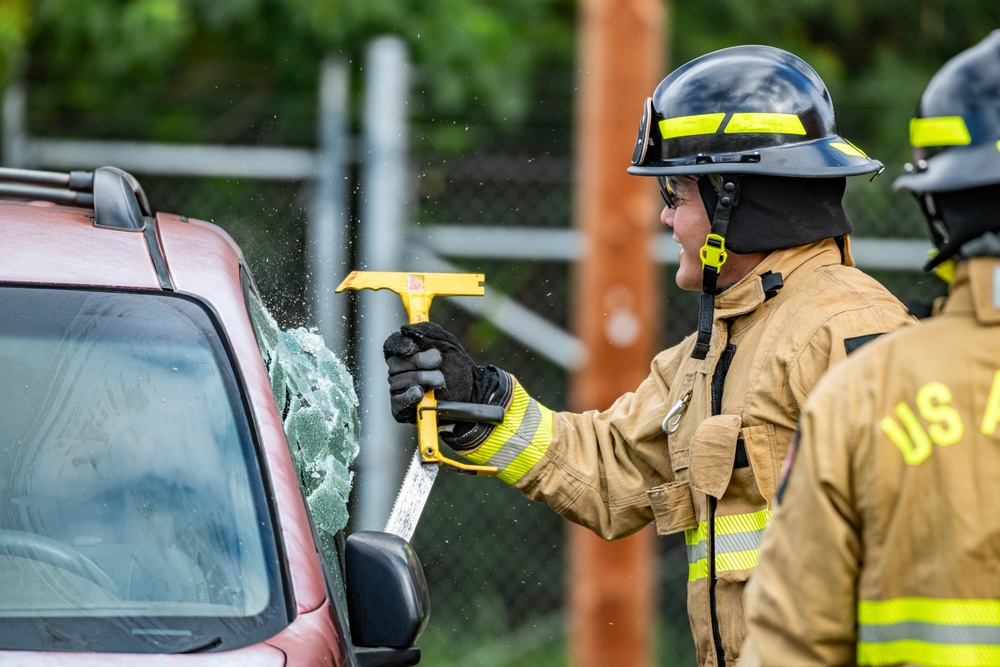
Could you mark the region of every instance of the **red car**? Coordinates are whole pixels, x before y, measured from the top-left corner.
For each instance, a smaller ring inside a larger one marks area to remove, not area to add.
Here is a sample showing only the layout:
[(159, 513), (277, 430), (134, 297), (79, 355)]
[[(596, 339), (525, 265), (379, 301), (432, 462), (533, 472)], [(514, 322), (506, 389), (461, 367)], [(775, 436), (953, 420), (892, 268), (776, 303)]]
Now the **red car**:
[(249, 305), (258, 299), (239, 248), (222, 229), (200, 220), (152, 211), (140, 186), (131, 175), (110, 167), (87, 172), (56, 173), (0, 168), (0, 665), (166, 665), (179, 664), (259, 666), (310, 665), (363, 666), (417, 664), (420, 654), (414, 644), (430, 613), (420, 562), (404, 540), (384, 533), (364, 532), (329, 540), (338, 552), (327, 559), (305, 502), (258, 339), (260, 325)]

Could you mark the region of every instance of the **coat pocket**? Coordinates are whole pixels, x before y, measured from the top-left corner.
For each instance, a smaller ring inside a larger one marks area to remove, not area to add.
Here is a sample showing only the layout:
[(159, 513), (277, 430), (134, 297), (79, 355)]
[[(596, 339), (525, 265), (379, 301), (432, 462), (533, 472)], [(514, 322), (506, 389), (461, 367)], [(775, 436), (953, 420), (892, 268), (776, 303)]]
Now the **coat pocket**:
[(722, 581), (733, 583), (745, 583), (749, 580), (750, 574), (752, 570), (748, 569), (737, 569), (735, 570), (725, 570), (717, 573), (717, 578)]
[(669, 535), (685, 530), (693, 529), (697, 526), (689, 484), (685, 481), (681, 481), (662, 485), (651, 489), (647, 492), (654, 515), (658, 535)]
[(750, 465), (760, 493), (767, 502), (769, 507), (775, 507), (774, 501), (776, 490), (780, 477), (780, 467), (782, 462), (779, 456), (774, 427), (771, 423), (744, 428), (741, 435), (744, 442)]
[(718, 499), (722, 498), (729, 484), (733, 471), (737, 443), (740, 433), (741, 417), (737, 415), (715, 415), (704, 420), (698, 427), (692, 439), (690, 450), (689, 474), (690, 486), (696, 490)]

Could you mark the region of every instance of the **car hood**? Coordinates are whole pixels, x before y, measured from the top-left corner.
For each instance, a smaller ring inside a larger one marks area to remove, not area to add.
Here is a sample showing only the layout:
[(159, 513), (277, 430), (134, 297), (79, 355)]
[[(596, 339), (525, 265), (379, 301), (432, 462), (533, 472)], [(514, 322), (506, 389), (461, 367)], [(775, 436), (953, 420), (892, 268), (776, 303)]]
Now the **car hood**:
[(40, 652), (0, 651), (0, 665), (16, 665), (20, 667), (100, 667), (120, 665), (132, 667), (159, 666), (236, 667), (283, 667), (286, 663), (286, 657), (283, 651), (269, 645), (264, 644), (226, 652), (198, 654), (125, 654), (105, 653), (75, 654), (71, 652)]

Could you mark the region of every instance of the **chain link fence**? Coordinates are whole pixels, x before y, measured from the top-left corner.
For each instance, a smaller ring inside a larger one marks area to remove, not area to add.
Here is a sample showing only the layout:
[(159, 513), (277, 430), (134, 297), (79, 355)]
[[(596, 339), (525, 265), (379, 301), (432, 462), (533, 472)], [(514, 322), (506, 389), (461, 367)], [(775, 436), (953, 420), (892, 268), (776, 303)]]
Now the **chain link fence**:
[[(420, 643), (424, 651), (424, 666), (477, 666), (566, 665), (566, 586), (564, 521), (546, 507), (527, 500), (495, 480), (447, 473), (440, 475), (412, 543), (421, 558), (432, 593), (433, 618)], [(306, 299), (305, 222), (309, 195), (307, 183), (231, 179), (143, 177), (142, 182), (155, 208), (210, 220), (225, 228), (244, 250), (264, 300), (284, 327), (311, 325)], [(453, 225), (494, 225), (560, 228), (572, 226), (572, 162), (569, 157), (522, 155), (475, 155), (459, 159), (416, 156), (416, 224)], [(443, 301), (435, 307), (434, 318), (455, 333), (480, 364), (495, 364), (515, 374), (535, 397), (555, 410), (566, 408), (568, 377), (564, 369), (511, 340), (489, 323)], [(574, 296), (571, 291), (572, 267), (560, 261), (480, 260), (465, 258), (452, 260), (464, 271), (485, 273), (488, 288), (501, 291), (561, 327), (569, 329)], [(655, 629), (655, 665), (694, 664), (694, 655), (686, 612), (685, 592), (687, 569), (683, 540), (669, 538), (658, 540), (659, 612)], [(888, 173), (876, 185), (852, 178), (845, 202), (859, 236), (922, 238), (924, 231), (917, 207), (905, 197), (888, 193)], [(678, 290), (673, 283), (674, 265), (661, 270), (661, 347), (675, 344), (695, 328), (699, 295)], [(944, 293), (943, 283), (916, 270), (871, 272), (904, 302), (931, 299)], [(650, 197), (658, 196), (651, 181)]]

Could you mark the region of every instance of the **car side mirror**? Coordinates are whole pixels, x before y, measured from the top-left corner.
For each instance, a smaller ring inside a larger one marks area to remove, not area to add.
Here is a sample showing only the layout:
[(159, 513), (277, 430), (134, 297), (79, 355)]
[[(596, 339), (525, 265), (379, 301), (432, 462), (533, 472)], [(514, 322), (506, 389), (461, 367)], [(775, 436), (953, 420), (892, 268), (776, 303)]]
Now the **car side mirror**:
[(367, 667), (413, 665), (420, 661), (420, 652), (414, 643), (426, 625), (430, 614), (429, 594), (422, 567), (415, 553), (408, 543), (399, 536), (377, 531), (359, 531), (348, 536), (345, 545), (345, 567), (348, 613), (353, 644), (358, 647), (357, 656), (361, 664)]

